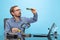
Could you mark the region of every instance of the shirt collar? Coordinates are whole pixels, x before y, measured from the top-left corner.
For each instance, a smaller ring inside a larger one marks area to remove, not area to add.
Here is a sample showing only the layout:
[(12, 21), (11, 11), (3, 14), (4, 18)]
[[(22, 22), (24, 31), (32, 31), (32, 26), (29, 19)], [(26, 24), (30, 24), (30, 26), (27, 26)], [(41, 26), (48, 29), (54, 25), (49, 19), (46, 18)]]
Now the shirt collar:
[[(12, 18), (14, 22), (16, 22), (15, 18), (13, 16)], [(20, 21), (16, 21), (19, 22), (22, 21), (21, 18), (21, 16), (19, 20)]]

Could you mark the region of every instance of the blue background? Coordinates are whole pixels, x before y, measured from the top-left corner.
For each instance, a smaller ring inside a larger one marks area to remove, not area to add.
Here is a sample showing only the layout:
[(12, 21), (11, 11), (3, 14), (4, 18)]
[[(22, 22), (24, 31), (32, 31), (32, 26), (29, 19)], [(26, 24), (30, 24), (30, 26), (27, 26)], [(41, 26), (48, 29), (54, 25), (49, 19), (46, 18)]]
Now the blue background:
[(11, 18), (12, 16), (11, 17), (9, 10), (11, 9), (9, 8), (15, 5), (18, 5), (20, 7), (22, 14), (22, 16), (27, 17), (28, 17), (28, 18), (33, 16), (33, 13), (32, 15), (31, 11), (26, 10), (26, 8), (36, 8), (37, 9), (38, 17), (38, 21), (34, 23), (32, 23), (30, 28), (26, 29), (26, 33), (37, 34), (47, 34), (48, 32), (48, 27), (51, 27), (52, 23), (55, 22), (58, 28), (58, 34), (60, 34), (60, 0), (0, 0), (0, 39), (4, 40), (4, 18)]

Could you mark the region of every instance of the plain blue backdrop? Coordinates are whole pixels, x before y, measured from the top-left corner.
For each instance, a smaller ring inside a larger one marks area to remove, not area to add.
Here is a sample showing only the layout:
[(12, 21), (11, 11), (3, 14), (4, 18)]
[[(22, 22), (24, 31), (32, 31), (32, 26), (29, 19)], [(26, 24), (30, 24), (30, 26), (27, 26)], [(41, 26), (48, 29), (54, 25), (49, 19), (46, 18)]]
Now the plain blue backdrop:
[(11, 18), (12, 16), (11, 17), (9, 10), (11, 9), (9, 8), (15, 5), (18, 5), (20, 7), (22, 14), (22, 16), (30, 18), (31, 17), (33, 17), (33, 13), (32, 15), (31, 11), (25, 9), (28, 8), (36, 8), (38, 15), (38, 21), (34, 23), (32, 23), (30, 28), (26, 29), (25, 33), (26, 31), (26, 33), (37, 34), (47, 34), (48, 32), (48, 27), (51, 27), (52, 23), (55, 22), (58, 28), (58, 30), (57, 30), (60, 35), (60, 0), (0, 0), (0, 39), (4, 40), (4, 18)]

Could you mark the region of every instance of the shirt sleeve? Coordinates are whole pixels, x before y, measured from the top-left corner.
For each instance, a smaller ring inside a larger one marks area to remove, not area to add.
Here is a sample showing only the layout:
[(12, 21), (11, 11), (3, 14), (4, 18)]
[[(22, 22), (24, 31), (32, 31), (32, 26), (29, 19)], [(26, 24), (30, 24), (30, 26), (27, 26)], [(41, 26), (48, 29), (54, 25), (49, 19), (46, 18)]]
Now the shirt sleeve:
[(33, 23), (37, 21), (38, 17), (37, 13), (32, 15), (34, 16), (31, 18), (26, 18), (26, 21), (29, 23)]
[(5, 39), (6, 37), (8, 32), (10, 32), (10, 26), (8, 21), (6, 21), (5, 28), (5, 32), (4, 30)]

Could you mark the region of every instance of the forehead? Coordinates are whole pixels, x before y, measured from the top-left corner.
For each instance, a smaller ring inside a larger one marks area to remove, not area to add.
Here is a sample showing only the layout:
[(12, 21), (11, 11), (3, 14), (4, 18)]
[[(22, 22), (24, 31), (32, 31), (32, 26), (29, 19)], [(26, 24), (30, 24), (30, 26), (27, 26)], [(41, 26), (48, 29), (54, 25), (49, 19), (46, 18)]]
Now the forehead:
[(15, 7), (14, 10), (21, 9), (19, 7)]

